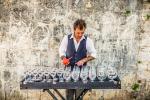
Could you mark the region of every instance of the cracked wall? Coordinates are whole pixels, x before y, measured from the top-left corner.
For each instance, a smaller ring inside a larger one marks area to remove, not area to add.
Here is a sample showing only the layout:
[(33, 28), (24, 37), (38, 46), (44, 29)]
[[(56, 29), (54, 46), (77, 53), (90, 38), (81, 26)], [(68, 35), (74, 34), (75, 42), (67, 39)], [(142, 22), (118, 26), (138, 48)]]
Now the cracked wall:
[[(137, 80), (148, 80), (145, 76), (149, 75), (150, 71), (149, 64), (150, 66), (149, 60), (150, 56), (149, 52), (149, 21), (146, 16), (150, 13), (149, 8), (149, 3), (145, 3), (141, 0), (75, 0), (13, 0), (0, 0), (0, 64), (1, 89), (3, 91), (7, 90), (8, 91), (19, 90), (19, 80), (21, 75), (26, 68), (31, 66), (34, 67), (43, 66), (54, 67), (58, 67), (61, 65), (58, 53), (58, 48), (61, 41), (64, 35), (72, 32), (72, 25), (75, 20), (79, 18), (84, 18), (87, 24), (86, 34), (93, 39), (95, 47), (97, 51), (97, 59), (91, 62), (90, 66), (102, 66), (111, 62), (115, 60), (115, 67), (119, 70), (122, 80), (123, 85), (130, 85)], [(99, 95), (96, 93), (101, 93), (101, 91), (97, 92), (93, 92), (93, 95)], [(36, 99), (36, 97), (29, 96), (31, 100)], [(8, 83), (11, 84), (9, 89), (6, 89)], [(40, 92), (36, 91), (37, 95)], [(124, 86), (123, 89), (127, 89)], [(24, 96), (27, 94), (24, 92)], [(31, 94), (36, 95), (31, 92)], [(105, 93), (107, 96), (107, 91)]]

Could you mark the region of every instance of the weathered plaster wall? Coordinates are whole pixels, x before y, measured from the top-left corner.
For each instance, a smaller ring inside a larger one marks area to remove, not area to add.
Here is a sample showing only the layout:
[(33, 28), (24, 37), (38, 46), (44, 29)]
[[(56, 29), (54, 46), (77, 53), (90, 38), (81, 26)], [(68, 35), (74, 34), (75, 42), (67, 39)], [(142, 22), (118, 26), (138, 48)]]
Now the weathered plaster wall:
[[(130, 88), (132, 84), (138, 80), (142, 80), (143, 84), (145, 85), (144, 89), (148, 89), (150, 73), (150, 47), (149, 43), (150, 37), (150, 21), (147, 17), (148, 14), (150, 14), (150, 8), (149, 3), (146, 3), (141, 0), (0, 0), (0, 88), (3, 94), (5, 90), (9, 96), (9, 92), (14, 93), (15, 89), (19, 91), (19, 83), (20, 77), (25, 69), (28, 67), (40, 67), (38, 66), (59, 67), (60, 65), (60, 61), (58, 53), (58, 49), (60, 42), (65, 34), (71, 33), (72, 29), (72, 24), (77, 18), (81, 18), (85, 19), (87, 23), (87, 27), (86, 34), (93, 39), (97, 52), (98, 56), (96, 60), (91, 62), (91, 66), (103, 65), (109, 63), (114, 59), (116, 67), (122, 80), (122, 90), (104, 90), (103, 92), (100, 90), (95, 90), (85, 97), (92, 99), (101, 98), (101, 94), (105, 98), (123, 98), (121, 99), (128, 98), (131, 89)], [(46, 94), (41, 91), (21, 91), (26, 100), (35, 100), (39, 99), (46, 100), (50, 97)], [(144, 93), (145, 90), (141, 91)], [(87, 97), (90, 95), (92, 97)], [(47, 95), (46, 97), (43, 96)]]

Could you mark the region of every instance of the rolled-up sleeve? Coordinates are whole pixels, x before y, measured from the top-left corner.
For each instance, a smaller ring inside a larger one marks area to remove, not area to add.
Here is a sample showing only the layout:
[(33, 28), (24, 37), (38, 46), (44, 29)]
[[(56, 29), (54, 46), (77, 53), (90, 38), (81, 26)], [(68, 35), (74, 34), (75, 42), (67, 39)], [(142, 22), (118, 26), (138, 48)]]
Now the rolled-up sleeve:
[(65, 36), (64, 37), (61, 43), (60, 42), (59, 53), (60, 58), (62, 56), (66, 56), (66, 51), (68, 42), (67, 37), (67, 35)]
[(88, 55), (92, 56), (92, 57), (96, 58), (97, 54), (97, 53), (92, 40), (89, 38), (87, 38), (86, 46)]

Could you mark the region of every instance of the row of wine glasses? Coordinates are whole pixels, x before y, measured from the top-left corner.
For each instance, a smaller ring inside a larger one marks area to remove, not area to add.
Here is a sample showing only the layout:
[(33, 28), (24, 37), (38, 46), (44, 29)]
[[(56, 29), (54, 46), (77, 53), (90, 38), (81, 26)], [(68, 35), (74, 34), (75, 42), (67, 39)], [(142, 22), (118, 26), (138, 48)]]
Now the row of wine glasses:
[(89, 81), (94, 82), (96, 78), (101, 82), (102, 82), (107, 78), (110, 80), (108, 81), (112, 81), (118, 76), (117, 73), (116, 69), (113, 67), (107, 67), (109, 68), (101, 67), (95, 67), (97, 68), (90, 66), (84, 66), (82, 67), (74, 66), (72, 70), (71, 67), (59, 68), (36, 68), (25, 71), (24, 76), (25, 82), (33, 82), (37, 81), (38, 83), (38, 81), (47, 82), (53, 82), (55, 85), (57, 81), (61, 82), (65, 82), (63, 81), (70, 82), (72, 79), (75, 82), (79, 81), (77, 80), (82, 80), (83, 83), (87, 83), (87, 81)]

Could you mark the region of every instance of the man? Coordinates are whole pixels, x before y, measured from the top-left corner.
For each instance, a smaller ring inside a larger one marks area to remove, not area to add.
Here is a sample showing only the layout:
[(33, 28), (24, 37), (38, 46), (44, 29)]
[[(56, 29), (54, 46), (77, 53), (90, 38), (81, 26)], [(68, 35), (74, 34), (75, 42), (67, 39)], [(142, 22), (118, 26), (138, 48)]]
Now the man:
[[(94, 45), (91, 39), (84, 35), (86, 33), (84, 33), (86, 28), (86, 24), (84, 20), (80, 19), (79, 19), (75, 21), (73, 26), (74, 30), (74, 33), (67, 35), (64, 37), (60, 45), (59, 52), (59, 54), (62, 60), (63, 64), (67, 67), (67, 66), (71, 66), (71, 69), (73, 69), (74, 65), (76, 65), (80, 67), (83, 67), (81, 66), (86, 65), (87, 62), (96, 58), (96, 51), (94, 47)], [(73, 98), (68, 95), (74, 92), (70, 90), (66, 91), (68, 92), (67, 99), (69, 100), (73, 100)]]

